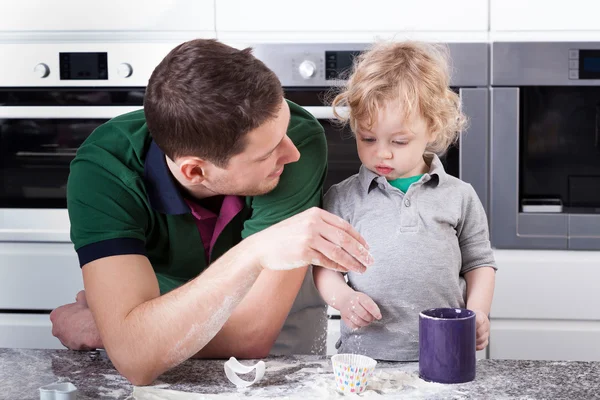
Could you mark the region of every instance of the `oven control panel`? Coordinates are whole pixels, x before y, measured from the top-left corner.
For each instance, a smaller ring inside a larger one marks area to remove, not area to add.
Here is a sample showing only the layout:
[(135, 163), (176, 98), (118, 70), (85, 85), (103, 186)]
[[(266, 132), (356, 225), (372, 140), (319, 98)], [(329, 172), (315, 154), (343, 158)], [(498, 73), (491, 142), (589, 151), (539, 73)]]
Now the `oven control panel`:
[(600, 50), (594, 49), (569, 49), (569, 79), (589, 79), (596, 80), (600, 79)]
[(318, 70), (317, 66), (316, 66), (315, 62), (314, 62), (310, 60), (304, 60), (299, 64), (298, 68), (298, 72), (303, 79), (308, 79), (312, 78), (317, 74)]
[(59, 87), (63, 86), (76, 87), (117, 87), (122, 86), (141, 87), (146, 86), (150, 76), (156, 66), (178, 43), (95, 43), (22, 43), (0, 44), (0, 87)]
[(315, 83), (324, 80), (323, 57), (317, 53), (307, 53), (294, 54), (287, 62), (291, 62), (291, 75), (292, 79), (300, 84), (305, 83)]
[(327, 50), (320, 53), (306, 53), (292, 59), (293, 76), (305, 81), (321, 81), (324, 85), (326, 81), (343, 80), (347, 79), (355, 57), (360, 54), (360, 51), (333, 51)]
[(60, 52), (59, 56), (60, 80), (108, 80), (107, 57), (107, 52)]
[(353, 65), (354, 58), (358, 56), (361, 53), (358, 51), (325, 51), (326, 69), (326, 80), (341, 79), (346, 79)]
[[(251, 45), (247, 43), (240, 43), (239, 47), (252, 47), (252, 53), (276, 74), (284, 87), (327, 87), (343, 85), (347, 79), (357, 56), (371, 47), (371, 43), (267, 43)], [(451, 84), (458, 87), (467, 86), (472, 87), (489, 85), (489, 45), (485, 43), (446, 43), (452, 58), (454, 72), (452, 76)]]

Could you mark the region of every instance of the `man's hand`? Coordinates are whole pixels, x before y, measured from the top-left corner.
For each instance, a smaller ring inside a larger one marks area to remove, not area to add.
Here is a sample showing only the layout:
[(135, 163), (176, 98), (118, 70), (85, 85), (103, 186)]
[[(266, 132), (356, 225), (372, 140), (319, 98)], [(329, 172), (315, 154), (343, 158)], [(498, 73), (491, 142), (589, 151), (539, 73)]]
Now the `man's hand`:
[(103, 347), (99, 332), (86, 300), (85, 291), (81, 290), (76, 297), (76, 302), (62, 306), (54, 310), (50, 315), (50, 319), (53, 325), (52, 330), (52, 334), (59, 339), (64, 346), (73, 350), (92, 350)]
[(347, 326), (352, 329), (358, 329), (367, 326), (376, 319), (379, 320), (382, 318), (381, 312), (375, 302), (367, 295), (363, 293), (355, 291), (349, 288), (345, 295), (337, 302), (342, 319)]
[(490, 322), (487, 315), (483, 311), (479, 310), (473, 310), (476, 314), (476, 350), (478, 351), (482, 350), (486, 348), (489, 342), (490, 326)]
[(266, 269), (279, 270), (285, 270), (303, 267), (311, 264), (343, 272), (352, 271), (362, 273), (374, 261), (368, 250), (366, 242), (350, 224), (336, 216), (318, 208), (311, 208), (250, 237), (253, 242), (253, 248), (257, 250), (260, 265)]

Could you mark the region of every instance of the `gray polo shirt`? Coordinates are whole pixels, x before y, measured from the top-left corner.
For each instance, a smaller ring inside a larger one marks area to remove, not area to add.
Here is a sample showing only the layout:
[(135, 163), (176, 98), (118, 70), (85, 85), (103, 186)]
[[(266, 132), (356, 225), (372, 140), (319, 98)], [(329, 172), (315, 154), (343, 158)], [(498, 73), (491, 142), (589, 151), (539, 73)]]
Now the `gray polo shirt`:
[(387, 180), (362, 166), (359, 173), (332, 187), (327, 193), (324, 200), (325, 209), (339, 216), (353, 225), (369, 244), (375, 263), (363, 274), (349, 273), (347, 277), (351, 287), (370, 296), (378, 305), (382, 313), (382, 319), (354, 332), (342, 323), (339, 353), (362, 353), (376, 359), (404, 361), (418, 360), (418, 315), (423, 310), (436, 307), (465, 307), (466, 285), (463, 275), (476, 268), (487, 266), (496, 267), (489, 239), (487, 219), (482, 205), (472, 186), (446, 173), (439, 158), (429, 154), (425, 159), (431, 169), (420, 180), (410, 186), (406, 194), (389, 184)]

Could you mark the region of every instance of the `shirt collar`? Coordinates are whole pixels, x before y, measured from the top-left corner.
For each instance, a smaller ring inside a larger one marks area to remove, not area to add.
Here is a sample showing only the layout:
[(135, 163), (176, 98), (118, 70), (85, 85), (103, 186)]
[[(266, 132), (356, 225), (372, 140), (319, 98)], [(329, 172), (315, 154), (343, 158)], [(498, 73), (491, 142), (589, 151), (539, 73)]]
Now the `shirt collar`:
[[(429, 172), (424, 174), (421, 180), (424, 183), (431, 181), (435, 183), (437, 187), (447, 181), (447, 174), (444, 169), (442, 162), (436, 154), (429, 154), (424, 155), (425, 162), (430, 166)], [(362, 164), (359, 171), (359, 181), (364, 190), (368, 193), (378, 184), (382, 184), (386, 187), (391, 187), (385, 178), (368, 169)]]
[(358, 178), (361, 185), (364, 190), (369, 193), (372, 188), (377, 183), (384, 183), (381, 181), (385, 179), (374, 172), (370, 170), (363, 165), (360, 166)]
[(424, 175), (429, 175), (431, 179), (437, 176), (437, 186), (442, 185), (447, 181), (448, 177), (441, 160), (437, 155), (432, 153), (429, 153), (424, 156), (425, 161), (430, 167), (429, 173)]
[(190, 213), (190, 209), (183, 197), (166, 163), (165, 155), (155, 142), (152, 139), (144, 164), (144, 178), (148, 199), (153, 209), (164, 214), (175, 215)]

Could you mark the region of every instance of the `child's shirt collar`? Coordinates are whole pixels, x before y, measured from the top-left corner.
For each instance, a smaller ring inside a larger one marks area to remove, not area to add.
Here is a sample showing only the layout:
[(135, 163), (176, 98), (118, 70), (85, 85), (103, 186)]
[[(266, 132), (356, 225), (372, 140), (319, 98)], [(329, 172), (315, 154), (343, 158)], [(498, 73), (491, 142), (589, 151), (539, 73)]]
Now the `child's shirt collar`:
[[(424, 174), (417, 184), (421, 183), (421, 185), (430, 181), (435, 182), (435, 186), (443, 185), (447, 179), (447, 174), (439, 157), (436, 154), (428, 153), (424, 155), (425, 162), (430, 166), (429, 172)], [(379, 186), (385, 189), (391, 189), (393, 188), (384, 177), (381, 176), (370, 170), (363, 165), (361, 165), (359, 172), (359, 180), (364, 190), (368, 193), (376, 186)]]

